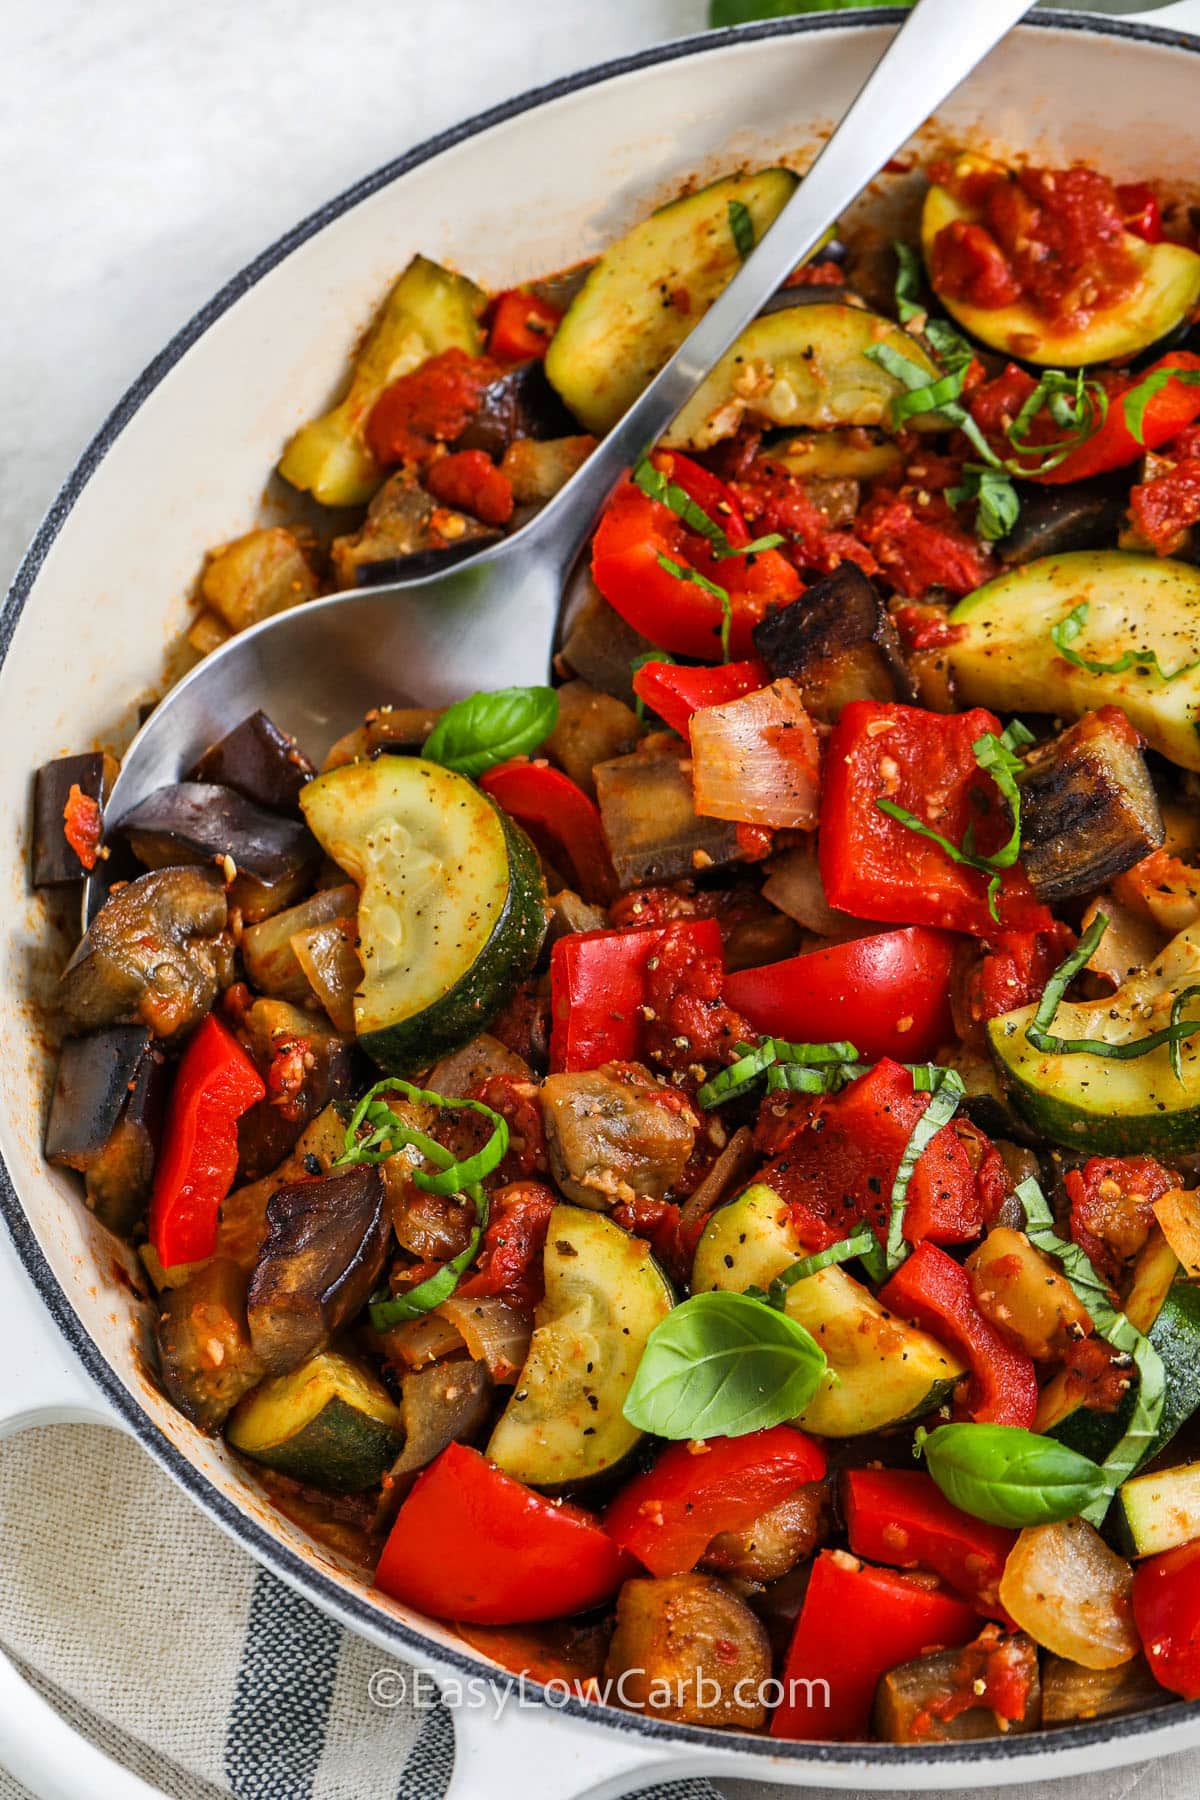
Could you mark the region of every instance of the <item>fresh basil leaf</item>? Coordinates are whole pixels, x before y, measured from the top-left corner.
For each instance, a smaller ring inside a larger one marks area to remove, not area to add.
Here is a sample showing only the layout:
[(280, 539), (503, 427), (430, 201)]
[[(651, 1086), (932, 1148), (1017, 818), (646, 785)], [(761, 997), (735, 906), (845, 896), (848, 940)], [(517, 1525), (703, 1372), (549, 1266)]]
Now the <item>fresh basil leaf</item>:
[(536, 686), (475, 693), (451, 705), (434, 726), (422, 749), (422, 756), (467, 777), (475, 777), (512, 758), (530, 753), (544, 742), (557, 722), (559, 703), (556, 691), (548, 687)]
[[(650, 663), (662, 663), (674, 665), (677, 659), (669, 653), (656, 648), (652, 648), (632, 658), (629, 665), (631, 678), (644, 666)], [(634, 709), (639, 725), (646, 725), (647, 708), (640, 694), (634, 693)]]
[(1050, 637), (1058, 653), (1067, 661), (1094, 674), (1122, 674), (1133, 666), (1146, 673), (1153, 673), (1168, 684), (1200, 668), (1200, 657), (1168, 673), (1161, 665), (1157, 651), (1150, 649), (1129, 650), (1116, 659), (1107, 662), (1089, 659), (1076, 652), (1072, 646), (1086, 624), (1090, 609), (1089, 603), (1084, 601), (1077, 604), (1069, 613), (1050, 628)]
[(952, 506), (974, 502), (976, 506), (976, 527), (979, 535), (987, 541), (994, 542), (1006, 536), (1016, 524), (1020, 511), (1020, 501), (1010, 475), (982, 464), (968, 463), (964, 465), (962, 482), (946, 491), (946, 497)]
[[(1005, 435), (1018, 456), (1004, 464), (1013, 474), (1034, 476), (1043, 474), (1056, 467), (1100, 429), (1107, 415), (1108, 392), (1099, 381), (1086, 375), (1082, 369), (1070, 374), (1060, 370), (1043, 370), (1037, 385), (1022, 405)], [(1067, 433), (1063, 438), (1047, 443), (1032, 442), (1029, 433), (1033, 422), (1043, 410), (1047, 411), (1055, 425)]]
[[(477, 1222), (463, 1251), (432, 1275), (406, 1292), (369, 1303), (369, 1318), (376, 1331), (386, 1331), (399, 1324), (425, 1315), (453, 1295), (463, 1274), (474, 1259), (482, 1238), (482, 1225)], [(486, 1225), (486, 1201), (482, 1223)]]
[(753, 1297), (722, 1291), (696, 1294), (672, 1310), (651, 1333), (624, 1405), (624, 1417), (637, 1428), (671, 1440), (744, 1435), (798, 1417), (815, 1391), (826, 1369), (826, 1357), (812, 1336), (792, 1318)]
[(741, 1041), (734, 1045), (738, 1058), (697, 1089), (697, 1103), (707, 1110), (747, 1093), (765, 1073), (769, 1088), (814, 1093), (834, 1092), (864, 1070), (856, 1047), (848, 1042), (800, 1043), (769, 1037), (756, 1046)]
[(1018, 1427), (997, 1424), (950, 1423), (918, 1437), (930, 1474), (943, 1495), (961, 1510), (988, 1523), (1017, 1529), (1061, 1521), (1081, 1514), (1102, 1500), (1106, 1505), (1111, 1492), (1105, 1474), (1095, 1463), (1054, 1439)]
[(894, 240), (892, 247), (897, 261), (897, 271), (894, 286), (894, 300), (899, 321), (904, 324), (924, 315), (927, 310), (922, 303), (923, 275), (921, 259), (915, 248), (904, 240)]
[(755, 231), (751, 214), (743, 202), (735, 199), (728, 202), (728, 217), (730, 229), (739, 258), (743, 262), (750, 256), (755, 246)]

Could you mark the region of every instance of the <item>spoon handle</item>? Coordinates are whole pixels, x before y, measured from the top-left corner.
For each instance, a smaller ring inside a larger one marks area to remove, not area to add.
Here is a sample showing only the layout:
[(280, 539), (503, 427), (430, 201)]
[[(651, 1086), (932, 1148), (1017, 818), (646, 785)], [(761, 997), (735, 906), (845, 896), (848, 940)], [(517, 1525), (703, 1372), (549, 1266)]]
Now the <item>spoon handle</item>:
[(724, 352), (845, 209), (936, 108), (1028, 10), (1031, 0), (919, 0), (770, 230), (660, 372), (598, 446), (544, 517), (567, 567), (573, 562), (612, 490), (634, 464), (648, 452)]

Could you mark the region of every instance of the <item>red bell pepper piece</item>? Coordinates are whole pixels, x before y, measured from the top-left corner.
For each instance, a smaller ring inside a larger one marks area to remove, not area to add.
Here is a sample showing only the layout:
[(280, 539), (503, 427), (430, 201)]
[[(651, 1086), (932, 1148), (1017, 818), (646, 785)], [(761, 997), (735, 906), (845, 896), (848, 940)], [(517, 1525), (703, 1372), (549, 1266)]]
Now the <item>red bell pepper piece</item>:
[(1160, 204), (1152, 188), (1146, 183), (1117, 184), (1116, 194), (1125, 229), (1151, 244), (1162, 242), (1164, 235)]
[(397, 1600), (435, 1617), (472, 1623), (504, 1625), (562, 1617), (606, 1602), (639, 1565), (615, 1544), (592, 1514), (574, 1505), (544, 1497), (499, 1470), (474, 1449), (452, 1442), (419, 1477), (403, 1503), (376, 1568), (376, 1585)]
[(507, 477), (482, 449), (469, 449), (444, 456), (431, 464), (425, 476), (424, 485), (431, 496), (448, 506), (468, 512), (484, 523), (498, 526), (506, 524), (512, 517), (514, 506), (513, 488)]
[[(631, 478), (619, 487), (602, 518), (593, 542), (592, 573), (601, 593), (624, 619), (659, 648), (713, 662), (721, 659), (724, 607), (720, 597), (694, 579), (714, 585), (727, 593), (730, 612), (729, 651), (737, 659), (753, 655), (752, 630), (771, 606), (785, 605), (800, 595), (801, 583), (795, 569), (777, 549), (760, 550), (751, 557), (715, 557), (705, 535), (691, 531), (668, 506), (648, 498)], [(731, 546), (747, 545), (752, 539), (731, 488), (681, 454), (658, 452), (653, 464), (685, 492), (723, 532)]]
[(1063, 1184), (1070, 1203), (1070, 1235), (1102, 1275), (1116, 1287), (1127, 1263), (1141, 1250), (1155, 1222), (1154, 1203), (1177, 1184), (1171, 1174), (1155, 1159), (1145, 1156), (1090, 1158), (1081, 1168), (1066, 1171)]
[(803, 1042), (852, 1041), (867, 1060), (888, 1057), (913, 1061), (926, 1059), (953, 1034), (949, 995), (956, 950), (954, 937), (920, 926), (853, 940), (727, 976), (724, 996), (761, 1033)]
[(972, 1420), (1033, 1428), (1037, 1408), (1038, 1385), (1031, 1357), (1010, 1343), (977, 1307), (968, 1273), (933, 1242), (921, 1243), (880, 1291), (879, 1299), (887, 1309), (916, 1323), (957, 1351), (970, 1364), (971, 1378), (967, 1404)]
[(1016, 1540), (1016, 1531), (985, 1523), (961, 1511), (943, 1496), (930, 1476), (918, 1470), (860, 1469), (848, 1471), (843, 1478), (843, 1508), (851, 1550), (858, 1556), (903, 1568), (920, 1567), (937, 1574), (952, 1590), (971, 1601), (984, 1616), (1005, 1619), (997, 1592), (1006, 1559)]
[(770, 672), (760, 660), (751, 660), (712, 666), (683, 666), (662, 662), (646, 662), (633, 675), (633, 688), (638, 697), (670, 728), (686, 738), (692, 714), (707, 706), (723, 704), (757, 690), (771, 682)]
[(557, 1072), (579, 1072), (608, 1062), (636, 1060), (641, 1050), (644, 1019), (641, 1009), (647, 1004), (650, 961), (668, 940), (685, 945), (693, 956), (724, 958), (720, 928), (713, 917), (627, 931), (601, 931), (571, 934), (556, 941), (551, 952), (551, 1067)]
[(161, 1150), (155, 1175), (148, 1225), (151, 1242), (163, 1268), (211, 1257), (215, 1248), (220, 1204), (232, 1185), (238, 1161), (237, 1120), (267, 1093), (264, 1081), (238, 1042), (212, 1013), (195, 1031), (180, 1061), (167, 1110)]
[[(776, 1156), (760, 1176), (788, 1204), (796, 1231), (808, 1249), (819, 1249), (847, 1235), (865, 1217), (886, 1240), (892, 1188), (906, 1145), (930, 1102), (929, 1093), (915, 1091), (909, 1071), (887, 1058), (837, 1094), (812, 1100), (796, 1098), (791, 1125), (770, 1133)], [(989, 1161), (999, 1156), (985, 1138), (977, 1166), (955, 1122), (940, 1128), (921, 1154), (907, 1186), (904, 1226), (905, 1241), (969, 1242), (979, 1235), (997, 1203), (989, 1175)]]
[(599, 812), (595, 803), (566, 774), (541, 761), (515, 760), (487, 771), (477, 782), (528, 834), (556, 864), (565, 863), (580, 893), (589, 900), (604, 902), (614, 894), (616, 883)]
[(494, 301), (488, 347), (491, 356), (501, 362), (520, 362), (544, 357), (562, 316), (561, 312), (547, 300), (519, 289), (502, 292)]
[(1052, 914), (1037, 901), (1019, 864), (1004, 870), (997, 904), (999, 919), (992, 919), (987, 898), (990, 875), (958, 863), (938, 844), (878, 808), (881, 797), (904, 809), (960, 849), (970, 824), (981, 857), (999, 848), (1009, 837), (1012, 820), (993, 779), (978, 767), (971, 747), (984, 733), (1000, 734), (1000, 721), (982, 708), (945, 716), (890, 702), (856, 701), (845, 706), (830, 739), (824, 763), (819, 839), (819, 869), (830, 905), (860, 917), (932, 926), (986, 936), (1002, 928), (1037, 931), (1053, 928)]
[(651, 1469), (630, 1481), (615, 1498), (605, 1518), (605, 1527), (616, 1543), (636, 1556), (655, 1577), (692, 1571), (713, 1538), (723, 1531), (739, 1530), (787, 1498), (797, 1487), (822, 1478), (826, 1467), (825, 1453), (818, 1444), (790, 1426), (782, 1425), (738, 1437), (709, 1439), (702, 1446), (679, 1442), (665, 1449)]
[(817, 1557), (787, 1655), (783, 1677), (784, 1696), (771, 1721), (771, 1736), (803, 1740), (867, 1738), (874, 1694), (879, 1679), (887, 1671), (930, 1650), (964, 1644), (977, 1632), (978, 1616), (963, 1600), (893, 1571), (859, 1564), (844, 1552), (822, 1551)]
[(1134, 1619), (1152, 1675), (1162, 1686), (1188, 1700), (1200, 1699), (1200, 1540), (1194, 1540), (1140, 1563), (1135, 1569), (1132, 1597)]

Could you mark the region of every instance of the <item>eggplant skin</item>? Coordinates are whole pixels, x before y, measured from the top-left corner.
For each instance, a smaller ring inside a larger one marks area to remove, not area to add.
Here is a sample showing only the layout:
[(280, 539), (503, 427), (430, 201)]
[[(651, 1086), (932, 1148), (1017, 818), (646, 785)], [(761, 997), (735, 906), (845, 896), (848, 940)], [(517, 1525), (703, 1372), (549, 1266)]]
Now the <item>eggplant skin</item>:
[(467, 515), (438, 505), (409, 472), (402, 470), (389, 477), (373, 498), (360, 532), (333, 539), (330, 553), (338, 588), (346, 588), (430, 572), (446, 567), (504, 534)]
[(699, 869), (709, 870), (737, 861), (741, 854), (734, 825), (696, 815), (690, 776), (681, 758), (670, 751), (660, 755), (640, 751), (597, 765), (593, 771), (604, 830), (621, 890), (648, 884), (694, 877)]
[(245, 1275), (235, 1262), (216, 1257), (199, 1268), (184, 1284), (163, 1291), (158, 1327), (160, 1373), (165, 1390), (182, 1412), (205, 1432), (215, 1433), (236, 1404), (266, 1373), (256, 1355), (247, 1324)]
[(853, 562), (844, 562), (809, 586), (798, 600), (767, 615), (752, 631), (754, 646), (774, 677), (792, 679), (798, 686), (804, 706), (815, 719), (834, 723), (842, 708), (854, 699), (913, 700), (916, 692), (900, 651), (899, 640), (881, 595), (861, 569)]
[(1000, 1735), (1002, 1729), (1019, 1734), (1038, 1730), (1042, 1709), (1037, 1647), (1024, 1633), (1017, 1632), (1008, 1641), (1008, 1654), (1019, 1664), (1029, 1683), (1025, 1715), (1001, 1727), (993, 1711), (984, 1705), (971, 1706), (946, 1719), (937, 1715), (938, 1703), (953, 1699), (982, 1664), (972, 1659), (971, 1649), (930, 1652), (890, 1670), (881, 1678), (875, 1696), (872, 1722), (877, 1736), (885, 1742), (908, 1744), (973, 1740)]
[(452, 446), (453, 450), (481, 449), (496, 461), (517, 438), (552, 439), (572, 435), (579, 429), (576, 421), (547, 379), (540, 357), (518, 365), (498, 376), (483, 392), (477, 411)]
[(143, 1026), (126, 1025), (67, 1042), (62, 1052), (53, 1093), (45, 1142), (47, 1160), (84, 1174), (88, 1205), (107, 1228), (127, 1234), (138, 1223), (150, 1195), (167, 1085), (166, 1061)]
[(229, 857), (236, 868), (229, 900), (251, 924), (293, 903), (305, 889), (321, 855), (317, 843), (301, 820), (288, 818), (259, 805), (227, 786), (184, 781), (156, 789), (114, 825), (114, 834), (127, 843), (141, 862), (154, 870), (181, 864), (208, 864)]
[(292, 813), (297, 809), (300, 791), (316, 773), (315, 766), (291, 739), (261, 710), (257, 710), (207, 750), (187, 776), (189, 782), (224, 785), (262, 807)]
[(383, 1180), (376, 1168), (359, 1166), (318, 1180), (300, 1182), (279, 1189), (267, 1205), (267, 1235), (254, 1269), (248, 1292), (248, 1320), (255, 1352), (268, 1375), (285, 1373), (328, 1344), (333, 1334), (363, 1307), (382, 1274), (391, 1229)]
[(1019, 565), (1049, 555), (1115, 546), (1124, 520), (1130, 485), (1128, 469), (1085, 481), (1059, 485), (1019, 483), (1020, 512), (1016, 524), (996, 547), (1006, 565)]
[(1166, 833), (1156, 794), (1135, 731), (1119, 708), (1108, 706), (1091, 713), (1028, 756), (1021, 784), (1021, 860), (1038, 899), (1048, 904), (1092, 893), (1163, 844)]
[(223, 879), (216, 868), (179, 867), (148, 873), (111, 894), (73, 955), (59, 986), (59, 1004), (70, 1026), (84, 1032), (120, 1023), (141, 1023), (158, 1039), (171, 1041), (198, 1025), (233, 974), (232, 945), (226, 933), (228, 910)]
[(73, 785), (103, 808), (117, 772), (116, 760), (99, 751), (56, 759), (39, 768), (35, 777), (31, 866), (31, 883), (36, 888), (64, 886), (83, 879), (88, 873), (65, 835), (65, 809)]

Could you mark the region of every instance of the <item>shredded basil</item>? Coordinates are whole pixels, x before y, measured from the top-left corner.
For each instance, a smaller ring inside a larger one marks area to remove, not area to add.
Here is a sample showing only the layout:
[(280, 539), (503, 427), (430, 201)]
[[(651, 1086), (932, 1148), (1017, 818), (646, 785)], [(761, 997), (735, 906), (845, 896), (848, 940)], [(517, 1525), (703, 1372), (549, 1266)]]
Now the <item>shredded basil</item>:
[(1020, 501), (1009, 474), (980, 463), (965, 463), (963, 470), (963, 481), (946, 491), (946, 499), (953, 507), (974, 502), (976, 506), (976, 526), (979, 536), (990, 543), (1004, 538), (1016, 525), (1020, 511)]
[(1054, 1035), (1050, 1029), (1067, 987), (1095, 952), (1109, 924), (1107, 916), (1098, 911), (1090, 927), (1048, 980), (1032, 1020), (1025, 1033), (1027, 1041), (1042, 1054), (1057, 1055), (1089, 1054), (1115, 1060), (1135, 1060), (1166, 1044), (1172, 1046), (1171, 1066), (1178, 1079), (1182, 1079), (1182, 1066), (1177, 1047), (1186, 1039), (1200, 1033), (1200, 1020), (1185, 1020), (1178, 1017), (1184, 1003), (1200, 993), (1195, 987), (1185, 990), (1172, 1004), (1170, 1024), (1144, 1037), (1119, 1043), (1087, 1038), (1069, 1039)]
[[(741, 1041), (733, 1046), (739, 1057), (698, 1089), (696, 1099), (701, 1108), (711, 1109), (745, 1093), (766, 1073), (768, 1085), (815, 1093), (832, 1092), (865, 1070), (855, 1046), (847, 1041), (817, 1044), (795, 1043), (776, 1038), (766, 1038), (757, 1047)], [(771, 1082), (776, 1073), (797, 1078)]]
[[(1101, 428), (1107, 415), (1108, 397), (1103, 385), (1080, 370), (1071, 376), (1060, 370), (1044, 370), (1036, 387), (1022, 405), (1007, 433), (1009, 442), (1017, 453), (1018, 461), (1007, 463), (1011, 473), (1029, 475), (1043, 474), (1058, 466)], [(1031, 443), (1028, 433), (1036, 417), (1043, 410), (1047, 410), (1053, 423), (1066, 433), (1062, 438), (1049, 443)]]
[(1160, 1355), (1124, 1312), (1113, 1306), (1108, 1289), (1080, 1247), (1057, 1236), (1052, 1213), (1038, 1182), (1031, 1177), (1019, 1184), (1015, 1192), (1025, 1211), (1027, 1234), (1034, 1246), (1057, 1260), (1077, 1297), (1090, 1316), (1098, 1334), (1119, 1351), (1131, 1356), (1140, 1378), (1135, 1404), (1124, 1434), (1100, 1467), (1105, 1480), (1105, 1493), (1080, 1511), (1082, 1516), (1097, 1527), (1103, 1519), (1113, 1492), (1133, 1473), (1150, 1450), (1161, 1417), (1165, 1390), (1165, 1373)]
[(788, 1266), (772, 1281), (766, 1297), (769, 1304), (780, 1310), (785, 1310), (788, 1291), (797, 1283), (830, 1267), (867, 1255), (879, 1245), (870, 1225), (863, 1224), (845, 1238)]
[(1177, 381), (1183, 386), (1200, 386), (1200, 370), (1156, 368), (1149, 371), (1137, 385), (1122, 396), (1122, 407), (1126, 426), (1139, 445), (1144, 445), (1144, 421), (1146, 408), (1151, 399), (1172, 381)]
[(891, 1190), (886, 1249), (886, 1266), (888, 1273), (893, 1273), (908, 1254), (903, 1238), (903, 1226), (909, 1186), (919, 1159), (934, 1137), (952, 1118), (965, 1091), (963, 1081), (956, 1070), (938, 1065), (926, 1065), (912, 1070), (914, 1091), (929, 1091), (931, 1099), (915, 1125), (903, 1152)]
[(921, 300), (923, 288), (923, 272), (920, 256), (912, 245), (902, 240), (895, 240), (892, 246), (897, 262), (897, 271), (894, 286), (894, 301), (899, 322), (906, 325), (925, 315), (926, 309)]
[(755, 246), (755, 231), (752, 217), (746, 205), (741, 200), (733, 199), (728, 202), (728, 220), (735, 247), (740, 260), (744, 262), (751, 254)]
[(720, 629), (720, 640), (723, 660), (728, 662), (730, 658), (730, 636), (732, 625), (732, 607), (729, 592), (723, 587), (711, 581), (697, 571), (682, 565), (659, 552), (656, 558), (658, 564), (663, 570), (679, 580), (693, 584), (720, 601), (722, 609), (722, 621)]
[[(403, 1149), (412, 1147), (437, 1168), (437, 1174), (413, 1168), (413, 1184), (440, 1196), (461, 1193), (473, 1203), (476, 1217), (469, 1241), (462, 1252), (408, 1292), (370, 1302), (371, 1323), (380, 1331), (428, 1312), (454, 1293), (461, 1276), (477, 1253), (489, 1215), (489, 1202), (481, 1183), (502, 1161), (510, 1142), (507, 1123), (501, 1114), (477, 1101), (448, 1098), (417, 1087), (397, 1077), (388, 1077), (373, 1085), (359, 1101), (347, 1127), (343, 1153), (334, 1167), (383, 1163)], [(410, 1101), (450, 1109), (470, 1108), (491, 1121), (494, 1131), (479, 1151), (460, 1161), (429, 1135), (405, 1123), (379, 1095), (397, 1092)], [(365, 1125), (366, 1136), (358, 1136)]]
[[(676, 659), (668, 652), (656, 649), (650, 649), (632, 658), (630, 664), (631, 679), (643, 667), (651, 663), (662, 663), (674, 666)], [(640, 725), (645, 725), (647, 716), (647, 708), (641, 696), (635, 692), (635, 715)]]
[(714, 557), (719, 560), (747, 557), (776, 547), (785, 541), (779, 533), (768, 534), (741, 546), (734, 546), (719, 523), (715, 521), (677, 484), (672, 482), (646, 458), (633, 469), (632, 479), (647, 497), (666, 506), (688, 529), (706, 540)]
[(1062, 619), (1050, 628), (1050, 637), (1057, 651), (1066, 661), (1093, 674), (1121, 674), (1134, 667), (1145, 673), (1154, 673), (1167, 684), (1200, 669), (1200, 657), (1168, 673), (1162, 666), (1157, 651), (1150, 649), (1131, 650), (1108, 662), (1088, 659), (1071, 648), (1086, 624), (1090, 609), (1089, 602), (1083, 601), (1078, 604)]

